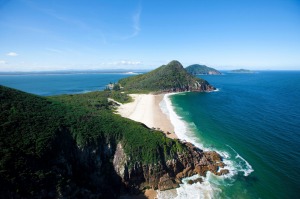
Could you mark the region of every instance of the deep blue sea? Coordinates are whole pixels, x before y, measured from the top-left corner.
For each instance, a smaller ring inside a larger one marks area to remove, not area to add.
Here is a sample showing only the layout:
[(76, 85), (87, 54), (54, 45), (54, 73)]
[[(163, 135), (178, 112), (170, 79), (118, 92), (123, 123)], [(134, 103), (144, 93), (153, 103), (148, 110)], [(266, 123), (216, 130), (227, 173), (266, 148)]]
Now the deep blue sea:
[[(174, 110), (179, 118), (185, 125), (183, 132), (188, 139), (204, 148), (220, 151), (231, 172), (227, 177), (216, 177), (209, 174), (204, 184), (200, 185), (183, 186), (178, 190), (179, 198), (282, 198), (300, 198), (300, 72), (272, 72), (268, 71), (249, 74), (237, 74), (225, 73), (219, 76), (200, 76), (218, 88), (218, 92), (202, 93), (183, 93), (169, 96)], [(80, 93), (97, 90), (103, 90), (108, 83), (117, 81), (133, 74), (109, 74), (81, 74), (29, 75), (0, 75), (0, 84), (43, 96), (73, 93)]]

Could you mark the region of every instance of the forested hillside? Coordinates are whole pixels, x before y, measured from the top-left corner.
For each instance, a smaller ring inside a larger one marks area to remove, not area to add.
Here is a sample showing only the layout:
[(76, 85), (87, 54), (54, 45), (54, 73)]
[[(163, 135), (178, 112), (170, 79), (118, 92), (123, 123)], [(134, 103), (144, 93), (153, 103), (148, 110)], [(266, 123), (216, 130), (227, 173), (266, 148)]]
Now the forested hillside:
[(0, 121), (1, 126), (0, 131), (0, 194), (8, 198), (20, 196), (25, 197), (50, 197), (67, 196), (86, 193), (90, 195), (100, 196), (111, 195), (112, 199), (120, 193), (121, 181), (115, 173), (111, 163), (117, 143), (122, 143), (124, 150), (131, 162), (128, 162), (128, 166), (137, 162), (148, 164), (157, 163), (161, 158), (165, 159), (185, 149), (179, 141), (167, 139), (162, 133), (150, 130), (141, 124), (113, 114), (111, 110), (112, 104), (107, 101), (107, 97), (112, 95), (108, 92), (96, 92), (79, 95), (68, 95), (53, 97), (48, 99), (1, 86), (0, 91), (1, 114)]
[(183, 67), (179, 61), (173, 61), (168, 64), (160, 67), (148, 73), (130, 77), (122, 79), (119, 82), (124, 89), (133, 92), (170, 92), (191, 91), (207, 91), (214, 90), (214, 87), (210, 85), (207, 81), (193, 76), (186, 71)]
[(209, 67), (205, 65), (194, 64), (192, 65), (191, 65), (185, 68), (187, 72), (193, 75), (219, 75), (222, 73), (217, 70), (213, 68)]

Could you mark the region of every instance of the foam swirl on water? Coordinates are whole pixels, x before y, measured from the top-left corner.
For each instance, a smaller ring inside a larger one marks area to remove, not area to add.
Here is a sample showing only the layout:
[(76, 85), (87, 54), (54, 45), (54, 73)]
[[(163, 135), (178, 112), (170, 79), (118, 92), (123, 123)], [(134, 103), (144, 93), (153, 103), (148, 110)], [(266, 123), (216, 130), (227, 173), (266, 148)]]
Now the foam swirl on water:
[(225, 145), (227, 146), (233, 151), (235, 152), (233, 153), (236, 153), (235, 159), (239, 159), (240, 160), (237, 166), (238, 170), (243, 172), (244, 174), (244, 176), (248, 176), (249, 175), (254, 171), (251, 165), (241, 156), (230, 146), (229, 145)]

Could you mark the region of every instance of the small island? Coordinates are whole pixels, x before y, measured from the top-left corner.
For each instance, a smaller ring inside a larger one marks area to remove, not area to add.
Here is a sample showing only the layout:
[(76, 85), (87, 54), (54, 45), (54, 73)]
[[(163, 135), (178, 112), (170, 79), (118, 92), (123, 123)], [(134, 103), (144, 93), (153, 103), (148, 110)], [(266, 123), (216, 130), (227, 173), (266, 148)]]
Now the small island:
[(213, 68), (209, 67), (205, 65), (194, 64), (192, 65), (191, 65), (185, 68), (187, 72), (193, 75), (220, 75), (223, 74), (219, 71)]
[(238, 69), (230, 71), (230, 73), (256, 73), (254, 71), (246, 69)]

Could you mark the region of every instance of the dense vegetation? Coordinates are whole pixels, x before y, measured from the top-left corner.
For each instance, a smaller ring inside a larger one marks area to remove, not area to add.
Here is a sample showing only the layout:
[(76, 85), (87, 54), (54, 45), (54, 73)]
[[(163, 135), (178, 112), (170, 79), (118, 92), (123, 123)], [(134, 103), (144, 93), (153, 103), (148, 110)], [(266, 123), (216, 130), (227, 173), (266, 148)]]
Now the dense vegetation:
[(193, 75), (206, 74), (220, 74), (222, 73), (215, 69), (214, 68), (208, 67), (205, 65), (204, 65), (195, 64), (191, 65), (185, 68), (187, 72)]
[(122, 79), (119, 82), (124, 89), (125, 90), (133, 92), (152, 92), (168, 91), (185, 90), (189, 90), (195, 86), (195, 84), (204, 84), (208, 85), (208, 81), (207, 83), (204, 79), (197, 78), (186, 72), (181, 64), (177, 61), (173, 61), (168, 64), (160, 67), (152, 71), (145, 74), (138, 75)]
[[(77, 143), (83, 144), (88, 141), (92, 137), (99, 136), (99, 129), (106, 136), (111, 136), (123, 142), (126, 153), (132, 155), (131, 159), (134, 161), (141, 161), (147, 163), (156, 163), (159, 159), (155, 151), (160, 146), (173, 144), (178, 142), (167, 138), (161, 132), (152, 130), (141, 124), (112, 113), (113, 106), (118, 106), (107, 100), (107, 97), (111, 97), (118, 101), (118, 98), (114, 98), (114, 96), (120, 97), (118, 96), (128, 96), (125, 94), (119, 93), (119, 95), (115, 94), (112, 95), (106, 92), (101, 91), (99, 92), (94, 92), (76, 95), (65, 95), (50, 97), (50, 99), (68, 106), (72, 109), (71, 116), (83, 110), (87, 111), (86, 116), (95, 116), (95, 120), (96, 124), (91, 124), (95, 130), (87, 133), (83, 131), (77, 134)], [(167, 153), (163, 155), (168, 156), (169, 151), (170, 153), (183, 149), (178, 145), (173, 145)], [(89, 125), (85, 120), (85, 124), (80, 124), (80, 128), (84, 128), (84, 126)], [(78, 139), (79, 134), (81, 139)], [(89, 127), (85, 128), (89, 130)]]
[(38, 197), (61, 197), (73, 195), (72, 197), (81, 197), (77, 191), (84, 188), (85, 192), (100, 193), (109, 192), (113, 194), (112, 188), (117, 186), (112, 179), (113, 173), (111, 165), (111, 156), (103, 157), (101, 165), (100, 175), (92, 175), (92, 160), (84, 161), (85, 153), (89, 147), (97, 147), (105, 151), (110, 144), (113, 151), (118, 142), (122, 144), (133, 165), (137, 161), (143, 163), (155, 163), (169, 158), (177, 152), (186, 150), (180, 142), (167, 138), (160, 132), (151, 130), (141, 124), (112, 113), (113, 103), (106, 99), (110, 97), (126, 102), (131, 100), (127, 95), (114, 91), (105, 91), (74, 95), (65, 95), (45, 98), (0, 86), (0, 188), (0, 195), (5, 198), (23, 197), (27, 198)]

